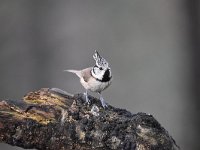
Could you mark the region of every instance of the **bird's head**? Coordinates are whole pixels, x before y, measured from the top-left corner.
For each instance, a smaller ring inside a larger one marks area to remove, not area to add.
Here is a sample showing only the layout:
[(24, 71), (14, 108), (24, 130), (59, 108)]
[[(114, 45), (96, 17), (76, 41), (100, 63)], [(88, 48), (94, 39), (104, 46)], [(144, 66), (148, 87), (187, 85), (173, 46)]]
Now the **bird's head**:
[(103, 80), (107, 78), (111, 78), (111, 68), (110, 70), (109, 65), (107, 61), (101, 56), (100, 55), (98, 52), (98, 51), (95, 50), (95, 52), (93, 56), (94, 59), (96, 63), (92, 70), (92, 75), (99, 80)]

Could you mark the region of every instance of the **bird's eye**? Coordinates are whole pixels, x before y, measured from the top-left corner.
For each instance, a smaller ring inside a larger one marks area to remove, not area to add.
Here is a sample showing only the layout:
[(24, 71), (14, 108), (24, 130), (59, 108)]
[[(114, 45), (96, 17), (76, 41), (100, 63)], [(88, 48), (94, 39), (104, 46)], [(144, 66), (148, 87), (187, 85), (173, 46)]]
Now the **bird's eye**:
[(103, 70), (103, 68), (101, 67), (98, 69)]

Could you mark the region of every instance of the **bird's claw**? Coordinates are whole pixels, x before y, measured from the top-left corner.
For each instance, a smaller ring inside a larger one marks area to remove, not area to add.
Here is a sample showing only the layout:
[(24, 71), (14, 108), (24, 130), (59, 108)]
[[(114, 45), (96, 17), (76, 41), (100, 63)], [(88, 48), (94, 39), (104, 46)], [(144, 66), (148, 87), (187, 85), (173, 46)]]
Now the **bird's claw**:
[(104, 109), (108, 107), (108, 106), (104, 99), (102, 98), (104, 97), (100, 97), (101, 103)]
[(90, 104), (90, 100), (89, 100), (87, 92), (85, 94), (84, 92), (85, 98), (85, 102), (89, 105)]

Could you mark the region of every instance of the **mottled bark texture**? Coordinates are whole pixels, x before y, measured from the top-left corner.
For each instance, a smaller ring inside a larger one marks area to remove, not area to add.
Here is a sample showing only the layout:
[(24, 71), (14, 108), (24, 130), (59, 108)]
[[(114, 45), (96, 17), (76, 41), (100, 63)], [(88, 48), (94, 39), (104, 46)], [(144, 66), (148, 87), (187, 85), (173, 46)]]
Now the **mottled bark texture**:
[(31, 92), (24, 96), (22, 100), (0, 100), (0, 141), (6, 143), (24, 148), (31, 148), (43, 150), (47, 149), (50, 150), (69, 150), (73, 149), (80, 150), (105, 150), (109, 149), (122, 150), (158, 150), (156, 149), (165, 150), (173, 150), (178, 149), (173, 139), (152, 115), (141, 113), (133, 114), (123, 109), (116, 108), (109, 105), (108, 109), (103, 109), (99, 100), (90, 96), (90, 105), (86, 105), (84, 102), (84, 95), (80, 94), (72, 95), (59, 89), (54, 88), (50, 89), (46, 88), (35, 92)]

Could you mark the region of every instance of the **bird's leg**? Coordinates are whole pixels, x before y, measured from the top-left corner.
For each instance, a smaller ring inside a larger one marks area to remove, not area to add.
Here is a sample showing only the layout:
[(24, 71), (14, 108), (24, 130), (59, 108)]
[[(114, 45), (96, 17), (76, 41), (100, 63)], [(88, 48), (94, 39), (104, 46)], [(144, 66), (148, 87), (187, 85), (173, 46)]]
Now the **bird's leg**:
[(103, 107), (104, 108), (108, 107), (108, 106), (103, 97), (101, 93), (99, 93), (100, 97), (100, 100)]
[(85, 100), (88, 105), (90, 102), (89, 98), (88, 97), (88, 92), (87, 89), (85, 93), (84, 92), (85, 97)]

